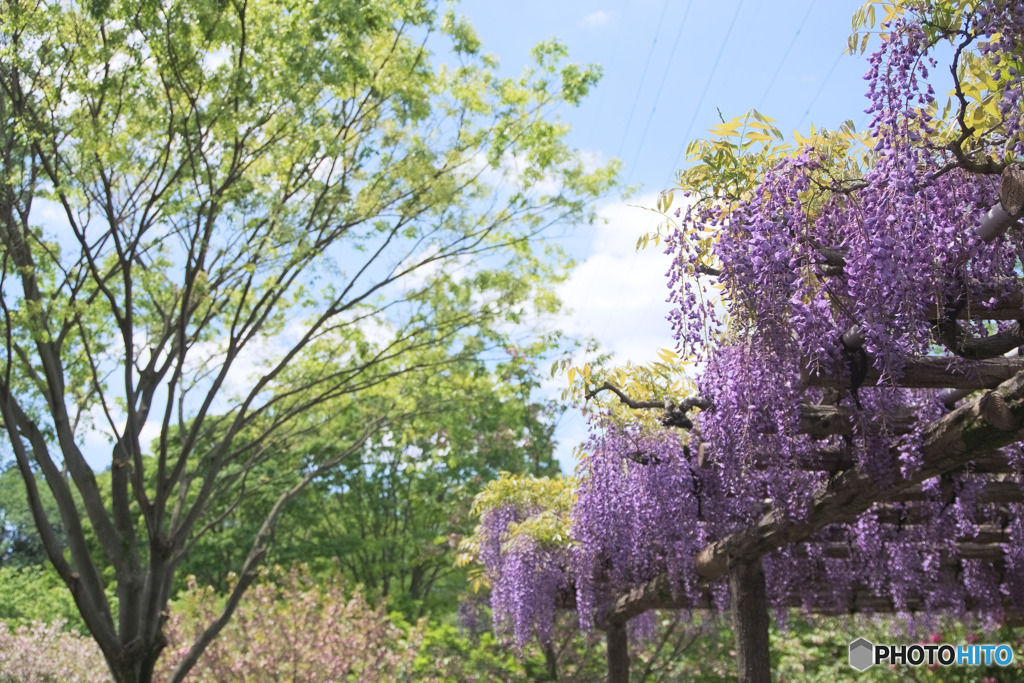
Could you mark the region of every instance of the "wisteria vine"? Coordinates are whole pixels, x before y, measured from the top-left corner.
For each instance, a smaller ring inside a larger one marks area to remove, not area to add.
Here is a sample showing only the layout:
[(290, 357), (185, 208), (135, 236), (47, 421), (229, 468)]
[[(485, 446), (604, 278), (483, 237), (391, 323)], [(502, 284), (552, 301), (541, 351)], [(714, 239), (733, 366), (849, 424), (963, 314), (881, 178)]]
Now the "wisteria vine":
[[(946, 411), (938, 391), (896, 388), (906, 368), (917, 356), (935, 355), (951, 334), (983, 336), (1008, 330), (1015, 322), (952, 322), (963, 309), (988, 309), (1020, 285), (1024, 245), (1019, 229), (987, 242), (974, 231), (999, 197), (999, 170), (1022, 155), (1024, 4), (986, 0), (939, 27), (926, 3), (917, 3), (887, 26), (881, 45), (867, 60), (870, 166), (858, 177), (843, 177), (827, 153), (809, 146), (775, 164), (742, 199), (689, 194), (668, 240), (671, 322), (679, 349), (699, 361), (698, 391), (707, 404), (687, 434), (594, 418), (571, 522), (571, 543), (549, 548), (508, 529), (537, 510), (496, 508), (483, 514), (481, 558), (494, 582), (492, 603), (497, 619), (522, 642), (532, 634), (546, 638), (556, 606), (574, 606), (584, 627), (599, 626), (616, 597), (666, 573), (681, 603), (725, 605), (723, 585), (697, 581), (694, 558), (707, 543), (749, 526), (769, 512), (799, 520), (830, 473), (806, 465), (824, 452), (845, 453), (856, 467), (881, 482), (919, 470), (921, 429)], [(1016, 473), (958, 473), (927, 481), (914, 500), (890, 500), (852, 522), (832, 525), (763, 559), (771, 600), (779, 610), (798, 605), (810, 612), (843, 613), (893, 609), (903, 614), (971, 616), (998, 624), (1007, 606), (1024, 615), (1024, 504), (986, 493), (993, 484), (1022, 482), (1020, 447), (1004, 449)], [(954, 47), (952, 115), (941, 117), (932, 82), (939, 77), (932, 49), (944, 40)], [(807, 433), (802, 412), (809, 406), (833, 406), (849, 415), (849, 432), (824, 435)], [(990, 67), (998, 118), (963, 94), (969, 58), (976, 71)], [(850, 375), (851, 385), (838, 390), (807, 387), (806, 377), (813, 372)], [(857, 386), (869, 366), (881, 375), (877, 386)], [(708, 297), (708, 274), (722, 287), (721, 301)], [(969, 368), (969, 361), (945, 351), (951, 367)], [(998, 558), (982, 540), (987, 537), (1001, 544)], [(708, 457), (697, 458), (698, 444), (706, 444)], [(912, 415), (909, 428), (896, 416)]]

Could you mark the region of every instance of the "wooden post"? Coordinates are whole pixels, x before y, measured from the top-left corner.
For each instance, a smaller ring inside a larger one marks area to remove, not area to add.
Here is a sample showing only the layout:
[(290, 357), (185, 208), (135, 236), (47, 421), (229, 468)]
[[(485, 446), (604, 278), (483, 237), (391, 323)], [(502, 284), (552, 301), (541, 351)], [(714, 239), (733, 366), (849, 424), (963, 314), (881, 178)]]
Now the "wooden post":
[(628, 640), (626, 628), (626, 623), (616, 622), (608, 625), (606, 633), (607, 637), (608, 683), (629, 683), (630, 659), (628, 649)]
[(736, 640), (738, 677), (739, 683), (770, 683), (771, 677), (769, 634), (769, 623), (765, 576), (760, 558), (752, 560), (734, 560), (729, 567), (729, 581), (732, 613)]
[(552, 681), (558, 681), (559, 679), (557, 656), (552, 645), (549, 643), (542, 648), (544, 653), (548, 679)]

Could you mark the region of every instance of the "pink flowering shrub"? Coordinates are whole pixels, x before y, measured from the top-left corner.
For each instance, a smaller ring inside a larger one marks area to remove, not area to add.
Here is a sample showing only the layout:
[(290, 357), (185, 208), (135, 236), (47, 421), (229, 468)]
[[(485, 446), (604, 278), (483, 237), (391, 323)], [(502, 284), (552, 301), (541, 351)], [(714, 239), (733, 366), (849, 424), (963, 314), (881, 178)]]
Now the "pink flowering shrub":
[[(304, 570), (293, 570), (271, 582), (269, 575), (249, 589), (230, 622), (200, 658), (187, 680), (216, 682), (284, 680), (319, 681), (365, 680), (409, 680), (423, 637), (423, 624), (411, 627), (391, 620), (383, 607), (373, 608), (359, 592), (349, 594), (340, 578), (314, 582)], [(13, 630), (0, 621), (0, 683), (34, 683), (38, 682), (85, 683), (110, 681), (107, 665), (93, 639), (68, 630), (60, 619), (48, 625), (37, 622)], [(192, 581), (187, 591), (174, 603), (165, 631), (169, 641), (152, 679), (166, 681), (203, 629), (218, 616), (224, 600), (210, 588), (199, 588)]]
[[(190, 673), (188, 680), (213, 682), (282, 680), (321, 681), (358, 680), (408, 680), (422, 639), (422, 624), (409, 629), (390, 620), (383, 607), (372, 608), (360, 593), (349, 594), (341, 580), (336, 578), (314, 582), (305, 571), (292, 570), (273, 583), (266, 574), (263, 580), (249, 589), (235, 614), (218, 637), (210, 645)], [(223, 601), (210, 588), (200, 589), (190, 580), (189, 589), (174, 604), (165, 630), (169, 643), (156, 669), (155, 680), (166, 679), (185, 655), (202, 630), (218, 616)]]
[(107, 666), (99, 649), (91, 638), (81, 635), (76, 631), (66, 631), (62, 619), (49, 624), (34, 622), (29, 626), (22, 626), (12, 631), (6, 623), (0, 622), (0, 682), (37, 683), (45, 682), (82, 683), (105, 682), (110, 680)]

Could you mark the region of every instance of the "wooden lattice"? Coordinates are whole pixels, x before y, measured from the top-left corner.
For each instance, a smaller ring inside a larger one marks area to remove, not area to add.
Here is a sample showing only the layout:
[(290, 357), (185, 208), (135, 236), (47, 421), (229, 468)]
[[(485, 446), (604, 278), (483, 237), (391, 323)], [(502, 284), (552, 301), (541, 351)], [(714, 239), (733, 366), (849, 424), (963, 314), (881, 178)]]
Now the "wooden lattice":
[[(923, 466), (910, 476), (899, 473), (885, 485), (855, 468), (852, 453), (842, 448), (826, 448), (796, 465), (805, 470), (827, 471), (832, 475), (813, 499), (807, 517), (796, 521), (771, 511), (750, 527), (709, 544), (696, 558), (696, 572), (709, 582), (728, 574), (742, 672), (758, 671), (751, 658), (767, 663), (767, 605), (761, 557), (782, 547), (797, 544), (796, 552), (817, 531), (829, 525), (851, 521), (873, 508), (882, 524), (932, 524), (931, 513), (919, 503), (926, 499), (921, 483), (944, 475), (939, 494), (950, 502), (954, 495), (947, 476), (954, 472), (980, 483), (977, 505), (1005, 507), (994, 515), (995, 522), (981, 525), (976, 534), (955, 539), (955, 552), (945, 559), (940, 570), (950, 572), (953, 581), (961, 559), (983, 560), (1002, 570), (1010, 504), (1024, 503), (1020, 474), (1000, 448), (1024, 440), (1024, 358), (1015, 353), (1024, 343), (1024, 322), (987, 337), (972, 337), (958, 322), (964, 320), (1017, 320), (1024, 317), (1024, 291), (1018, 283), (964, 286), (995, 301), (994, 305), (970, 306), (965, 300), (930, 302), (936, 313), (933, 325), (936, 340), (951, 355), (911, 358), (899, 380), (886, 386), (943, 390), (942, 397), (950, 412), (922, 428), (920, 452)], [(651, 609), (714, 607), (708, 591), (695, 604), (681, 599), (664, 574), (618, 598), (605, 615), (612, 656), (612, 636), (629, 619)], [(896, 611), (892, 599), (858, 585), (843, 602), (806, 585), (788, 599), (792, 605), (825, 614)], [(852, 433), (851, 410), (834, 405), (802, 405), (800, 431), (817, 439)], [(807, 363), (803, 378), (806, 386), (841, 390), (856, 386), (874, 386), (882, 380), (867, 358), (866, 374), (855, 384), (851, 372), (828, 373)], [(1024, 169), (1012, 165), (1003, 172), (999, 207), (1013, 224), (1024, 214)], [(688, 428), (693, 425), (686, 413), (696, 407), (707, 408), (707, 401), (697, 398), (670, 405), (632, 400), (616, 388), (605, 384), (632, 408), (664, 408), (663, 424)], [(895, 435), (911, 431), (916, 418), (909, 408), (884, 416), (885, 428)], [(822, 252), (833, 274), (841, 274), (844, 265), (842, 253), (832, 249)], [(852, 549), (840, 542), (816, 549), (830, 557), (848, 557)], [(926, 595), (911, 595), (901, 609), (915, 611), (926, 607)], [(1004, 624), (1024, 624), (1024, 618), (1006, 601)], [(1002, 233), (985, 224), (977, 230), (988, 242)], [(699, 465), (704, 467), (713, 456), (713, 447), (700, 449)], [(773, 454), (764, 453), (761, 461), (769, 462)]]

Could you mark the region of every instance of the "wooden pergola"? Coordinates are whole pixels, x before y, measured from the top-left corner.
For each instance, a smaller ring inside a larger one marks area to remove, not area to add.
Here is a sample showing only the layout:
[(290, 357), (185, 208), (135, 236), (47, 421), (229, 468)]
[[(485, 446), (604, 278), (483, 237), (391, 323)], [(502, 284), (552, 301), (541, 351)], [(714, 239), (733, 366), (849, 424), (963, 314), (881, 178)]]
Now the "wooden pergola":
[[(955, 472), (979, 479), (978, 505), (1024, 504), (1021, 483), (1008, 477), (1018, 473), (1001, 449), (1024, 439), (1024, 358), (1003, 356), (1024, 345), (1022, 322), (987, 337), (974, 338), (959, 324), (961, 320), (1024, 320), (1024, 290), (1017, 281), (1012, 288), (989, 286), (988, 292), (1001, 295), (995, 306), (966, 306), (963, 301), (932, 302), (937, 313), (933, 323), (934, 337), (954, 355), (923, 357), (909, 361), (899, 381), (885, 385), (909, 388), (941, 389), (949, 412), (923, 427), (919, 451), (922, 465), (918, 471), (905, 476), (898, 469), (891, 480), (883, 482), (855, 468), (850, 452), (827, 447), (797, 466), (804, 469), (826, 471), (832, 474), (813, 497), (807, 516), (797, 521), (771, 511), (749, 527), (711, 543), (698, 554), (695, 564), (697, 574), (708, 582), (728, 577), (737, 648), (739, 680), (745, 683), (767, 683), (770, 679), (769, 610), (762, 558), (784, 546), (807, 543), (814, 533), (832, 524), (849, 523), (874, 507), (880, 522), (892, 524), (931, 524), (930, 512), (924, 506), (923, 482)], [(608, 640), (609, 682), (628, 682), (629, 658), (625, 624), (633, 617), (652, 609), (712, 607), (709, 593), (697, 604), (683, 604), (664, 573), (618, 597), (603, 617)], [(1012, 165), (1002, 173), (999, 210), (976, 232), (990, 243), (1024, 215), (1024, 169)], [(1010, 511), (1002, 511), (999, 524), (982, 525), (974, 536), (955, 539), (956, 553), (944, 562), (953, 569), (963, 559), (977, 559), (1002, 564)], [(832, 405), (803, 405), (799, 430), (817, 439), (852, 432), (851, 411)], [(809, 369), (803, 377), (806, 386), (840, 389), (875, 385), (881, 380), (867, 358), (866, 371), (857, 383), (848, 371), (832, 375)], [(678, 405), (634, 401), (609, 384), (595, 390), (611, 389), (631, 408), (664, 408), (663, 424), (691, 427), (687, 412), (695, 407), (709, 407), (703, 399), (690, 399)], [(894, 612), (892, 600), (861, 586), (841, 611)], [(915, 418), (909, 408), (887, 416), (888, 425), (898, 433), (911, 430)], [(842, 272), (842, 255), (831, 249), (822, 253), (834, 273)], [(850, 548), (840, 542), (819, 550), (832, 557), (849, 556)], [(927, 595), (911, 596), (903, 609), (924, 608)], [(1021, 617), (1007, 602), (1005, 623), (1021, 623)], [(806, 595), (792, 595), (794, 607), (815, 602)], [(837, 612), (834, 606), (820, 609), (821, 613)], [(950, 487), (940, 493), (952, 500)], [(702, 466), (707, 456), (702, 449), (699, 461)], [(896, 512), (891, 503), (902, 503)]]

